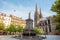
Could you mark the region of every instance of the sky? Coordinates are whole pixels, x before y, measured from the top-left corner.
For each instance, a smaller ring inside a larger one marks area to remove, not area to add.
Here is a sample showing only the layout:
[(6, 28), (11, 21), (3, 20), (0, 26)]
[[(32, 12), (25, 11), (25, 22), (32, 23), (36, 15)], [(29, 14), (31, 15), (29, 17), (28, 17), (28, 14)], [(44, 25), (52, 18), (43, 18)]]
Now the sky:
[(46, 17), (54, 15), (55, 13), (50, 10), (52, 5), (53, 4), (55, 0), (0, 0), (0, 12), (7, 14), (8, 17), (10, 14), (14, 15), (18, 17), (21, 17), (23, 19), (27, 19), (28, 17), (29, 11), (31, 14), (31, 18), (34, 19), (35, 9), (36, 9), (36, 5), (37, 3), (38, 11), (40, 14), (40, 9), (41, 7), (43, 17)]

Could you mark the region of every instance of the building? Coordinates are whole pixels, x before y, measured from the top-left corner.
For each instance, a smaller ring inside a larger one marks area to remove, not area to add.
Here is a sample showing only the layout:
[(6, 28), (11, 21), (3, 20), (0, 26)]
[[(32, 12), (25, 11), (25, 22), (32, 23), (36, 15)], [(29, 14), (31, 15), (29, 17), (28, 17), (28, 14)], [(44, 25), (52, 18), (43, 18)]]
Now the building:
[(11, 17), (6, 16), (6, 18), (5, 16), (3, 22), (6, 27), (11, 24)]
[(21, 18), (15, 16), (11, 14), (9, 15), (11, 16), (6, 16), (6, 14), (5, 13), (1, 13), (0, 11), (0, 22), (3, 22), (5, 26), (7, 26), (11, 24), (12, 23), (16, 24), (14, 25), (19, 25), (23, 26), (24, 29), (26, 25), (26, 21)]
[(10, 13), (11, 21), (11, 22), (15, 24), (15, 25), (19, 25), (23, 26), (24, 29), (26, 25), (26, 21), (21, 18), (15, 16), (11, 14)]
[(6, 14), (0, 12), (0, 22), (3, 22), (4, 18), (5, 16), (6, 18)]
[(49, 17), (43, 17), (42, 14), (41, 7), (40, 10), (40, 14), (38, 13), (38, 9), (36, 4), (36, 8), (34, 18), (34, 26), (40, 28), (42, 27), (44, 30), (46, 34), (54, 34), (56, 26), (54, 20), (53, 21), (53, 16)]

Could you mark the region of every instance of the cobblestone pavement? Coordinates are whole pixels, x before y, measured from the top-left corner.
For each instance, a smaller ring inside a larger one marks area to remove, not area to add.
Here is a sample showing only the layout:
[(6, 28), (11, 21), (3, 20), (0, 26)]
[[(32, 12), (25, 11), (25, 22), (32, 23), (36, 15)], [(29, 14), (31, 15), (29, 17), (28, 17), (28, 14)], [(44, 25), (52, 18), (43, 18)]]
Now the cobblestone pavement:
[(4, 35), (0, 36), (0, 40), (39, 40), (35, 38), (34, 39), (32, 38), (26, 38), (28, 37), (24, 38), (19, 38), (21, 37), (17, 38), (13, 38), (15, 37), (11, 35), (5, 35), (3, 36)]
[(18, 40), (20, 39), (16, 39), (9, 35), (8, 36), (4, 35), (5, 36), (0, 36), (0, 40)]
[(15, 38), (13, 35), (6, 35), (2, 36), (4, 35), (0, 36), (0, 40), (39, 40), (38, 37), (34, 38), (28, 37), (30, 38), (26, 37), (22, 37), (24, 38), (18, 37)]
[[(23, 38), (25, 37), (21, 38), (20, 37), (18, 38), (13, 38), (13, 36), (11, 35), (3, 35), (5, 36), (1, 35), (0, 36), (0, 40), (39, 40), (38, 37), (34, 38)], [(46, 39), (42, 39), (45, 40), (60, 40), (60, 35), (47, 35)]]

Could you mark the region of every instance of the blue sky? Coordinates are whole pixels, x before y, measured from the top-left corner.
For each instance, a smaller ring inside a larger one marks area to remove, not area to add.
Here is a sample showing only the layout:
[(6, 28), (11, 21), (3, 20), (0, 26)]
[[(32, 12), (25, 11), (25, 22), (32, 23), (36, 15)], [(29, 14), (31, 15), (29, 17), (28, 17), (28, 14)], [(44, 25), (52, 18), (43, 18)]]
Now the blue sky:
[[(14, 15), (18, 17), (22, 17), (23, 19), (27, 19), (28, 17), (29, 12), (31, 12), (31, 18), (34, 19), (35, 10), (36, 6), (36, 2), (38, 7), (38, 13), (40, 11), (40, 7), (42, 9), (42, 13), (44, 17), (46, 17), (56, 14), (50, 10), (51, 7), (55, 0), (0, 0), (0, 12), (2, 12), (8, 15), (9, 17), (10, 14)], [(13, 11), (16, 10), (15, 12)]]

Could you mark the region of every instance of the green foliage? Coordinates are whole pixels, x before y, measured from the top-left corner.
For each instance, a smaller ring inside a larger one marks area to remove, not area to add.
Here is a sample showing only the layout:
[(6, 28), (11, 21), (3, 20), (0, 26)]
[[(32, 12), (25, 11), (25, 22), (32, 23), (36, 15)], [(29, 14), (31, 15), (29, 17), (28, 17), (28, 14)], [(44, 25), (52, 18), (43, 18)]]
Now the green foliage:
[[(1, 21), (0, 24), (0, 30), (2, 30), (12, 32), (23, 32), (23, 27), (21, 25), (17, 25), (17, 26), (12, 23), (11, 22), (10, 26), (6, 26), (8, 27), (4, 26), (4, 25)], [(5, 29), (5, 27), (6, 27), (6, 28)]]
[(60, 0), (56, 0), (54, 4), (52, 5), (51, 9), (52, 11), (57, 13), (56, 17), (55, 15), (54, 18), (54, 19), (56, 23), (56, 31), (57, 29), (60, 33)]
[(21, 25), (17, 25), (16, 29), (18, 33), (19, 32), (23, 32), (23, 27)]
[(12, 23), (9, 27), (8, 31), (12, 32), (16, 32), (16, 26), (13, 24)]
[(43, 28), (36, 28), (35, 26), (34, 31), (38, 34), (44, 34), (44, 32)]
[(56, 27), (56, 31), (57, 29), (60, 33), (60, 25), (57, 25)]
[[(17, 25), (17, 26), (12, 23), (11, 22), (10, 26), (6, 26), (8, 27), (4, 26), (4, 25), (1, 21), (0, 24), (0, 30), (2, 30), (12, 32), (23, 32), (23, 27), (21, 25)], [(6, 28), (5, 29), (5, 27), (6, 27)]]
[(4, 25), (1, 21), (0, 24), (0, 30), (4, 30)]
[(55, 17), (55, 21), (58, 23), (60, 23), (60, 15), (58, 15)]
[(3, 29), (6, 31), (9, 31), (9, 27)]
[(56, 0), (54, 4), (52, 5), (51, 10), (59, 14), (60, 14), (60, 0)]
[(14, 32), (22, 32), (23, 31), (23, 27), (20, 25), (14, 25), (12, 22), (9, 27), (8, 25), (8, 27), (4, 29), (5, 31)]

